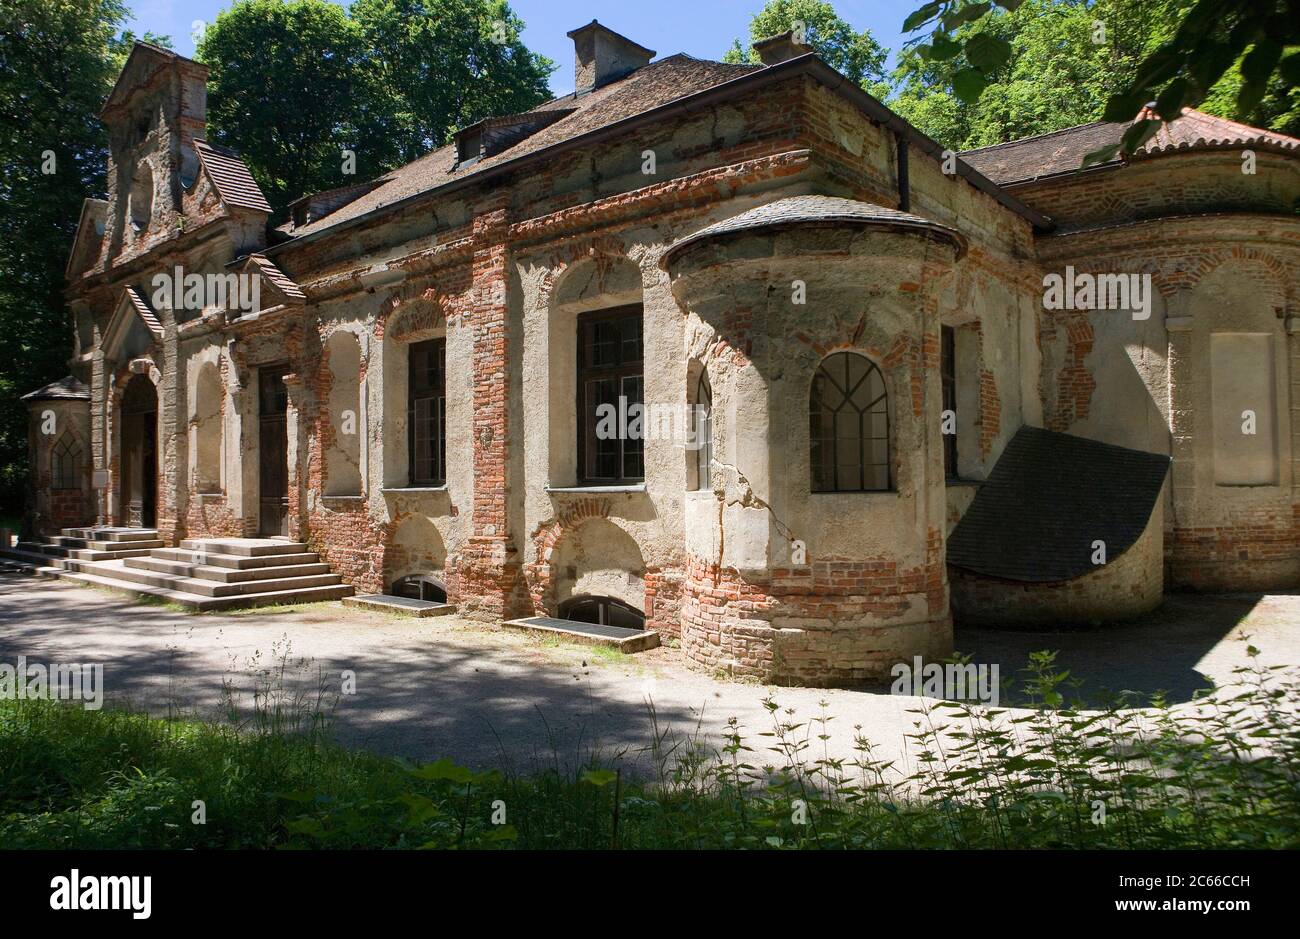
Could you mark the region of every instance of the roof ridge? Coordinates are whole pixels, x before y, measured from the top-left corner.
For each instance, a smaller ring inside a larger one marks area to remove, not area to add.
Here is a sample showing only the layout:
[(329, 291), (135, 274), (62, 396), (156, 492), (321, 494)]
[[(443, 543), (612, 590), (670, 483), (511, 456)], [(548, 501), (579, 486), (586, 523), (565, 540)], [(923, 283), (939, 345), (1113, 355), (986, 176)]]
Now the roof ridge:
[(1116, 123), (1103, 120), (1097, 120), (1052, 131), (1020, 138), (991, 145), (959, 151), (959, 155), (982, 152), (1011, 146), (1083, 129)]
[(1193, 108), (1186, 108), (1182, 117), (1193, 115), (1206, 118), (1213, 122), (1225, 124), (1243, 131), (1249, 132), (1249, 136), (1257, 137), (1263, 135), (1274, 137), (1282, 140), (1293, 141), (1300, 146), (1300, 138), (1286, 134), (1267, 128), (1260, 128), (1231, 119)]

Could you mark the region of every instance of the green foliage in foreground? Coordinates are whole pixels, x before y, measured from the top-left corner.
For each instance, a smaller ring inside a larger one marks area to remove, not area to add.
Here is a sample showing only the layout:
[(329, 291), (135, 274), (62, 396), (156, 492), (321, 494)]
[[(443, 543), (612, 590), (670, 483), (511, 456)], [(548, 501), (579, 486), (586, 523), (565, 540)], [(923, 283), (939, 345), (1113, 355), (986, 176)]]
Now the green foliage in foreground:
[[(233, 726), (162, 720), (125, 712), (92, 712), (40, 702), (0, 702), (0, 847), (13, 848), (830, 848), (1103, 847), (1122, 848), (1293, 847), (1300, 843), (1296, 683), (1272, 668), (1242, 668), (1235, 684), (1177, 713), (1157, 703), (1147, 710), (1074, 711), (1063, 698), (1070, 681), (1046, 653), (1034, 657), (1028, 689), (1038, 707), (1012, 714), (945, 702), (915, 710), (919, 757), (904, 775), (874, 757), (871, 744), (857, 734), (855, 761), (829, 759), (824, 747), (832, 718), (824, 712), (805, 724), (770, 698), (771, 729), (748, 737), (734, 722), (716, 750), (656, 732), (642, 757), (654, 779), (636, 782), (597, 761), (577, 774), (475, 772), (445, 761), (416, 766), (338, 747), (324, 739), (320, 699), (286, 719), (266, 693), (254, 715)], [(206, 825), (193, 824), (195, 799), (206, 803)]]

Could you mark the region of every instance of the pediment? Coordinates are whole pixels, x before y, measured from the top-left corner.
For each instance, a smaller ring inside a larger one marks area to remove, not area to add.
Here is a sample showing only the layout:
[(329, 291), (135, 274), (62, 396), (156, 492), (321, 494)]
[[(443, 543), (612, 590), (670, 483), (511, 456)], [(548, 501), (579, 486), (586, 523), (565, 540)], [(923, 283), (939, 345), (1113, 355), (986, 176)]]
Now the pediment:
[(70, 278), (82, 273), (92, 266), (99, 256), (102, 246), (106, 224), (108, 203), (104, 200), (86, 198), (83, 203), (75, 236), (65, 273)]
[(112, 360), (130, 359), (143, 354), (163, 337), (163, 326), (140, 292), (132, 287), (126, 287), (104, 333), (101, 347), (106, 357)]

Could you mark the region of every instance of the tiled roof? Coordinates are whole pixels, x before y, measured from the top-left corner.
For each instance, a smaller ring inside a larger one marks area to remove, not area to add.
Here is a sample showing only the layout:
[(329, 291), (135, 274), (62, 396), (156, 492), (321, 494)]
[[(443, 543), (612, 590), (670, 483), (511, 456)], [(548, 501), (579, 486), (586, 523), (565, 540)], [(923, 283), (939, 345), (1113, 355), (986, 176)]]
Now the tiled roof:
[[(1001, 185), (1077, 170), (1086, 154), (1120, 142), (1130, 123), (1098, 121), (1024, 139), (963, 152), (959, 157), (979, 172)], [(1179, 151), (1249, 146), (1300, 154), (1300, 140), (1288, 136), (1238, 123), (1191, 109), (1184, 109), (1183, 116), (1170, 124), (1163, 125), (1149, 141), (1134, 154), (1134, 159)], [(1138, 118), (1146, 117), (1149, 113), (1145, 111)]]
[(544, 104), (534, 111), (572, 108), (573, 112), (502, 152), (458, 168), (454, 141), (390, 173), (390, 181), (315, 222), (292, 230), (298, 238), (352, 219), (382, 207), (455, 180), (476, 174), (506, 161), (542, 149), (748, 73), (761, 70), (761, 66), (718, 63), (677, 54), (647, 65), (621, 80), (579, 96), (567, 95)]
[(710, 225), (686, 237), (672, 247), (669, 256), (694, 243), (750, 230), (797, 225), (842, 223), (912, 229), (938, 235), (952, 241), (964, 253), (965, 239), (955, 230), (923, 217), (877, 205), (849, 199), (822, 195), (801, 195), (776, 200)]
[(1004, 580), (1041, 583), (1068, 581), (1098, 569), (1092, 562), (1094, 541), (1104, 541), (1107, 563), (1112, 563), (1135, 543), (1147, 525), (1171, 461), (1166, 456), (1124, 448), (1038, 428), (1024, 427), (1014, 436), (948, 540), (947, 563), (975, 573)]
[(198, 154), (224, 203), (270, 213), (272, 209), (245, 164), (233, 151), (196, 139), (195, 146)]
[(143, 297), (134, 287), (128, 286), (125, 291), (127, 297), (140, 317), (155, 335), (161, 336), (164, 330), (161, 323)]
[(305, 302), (307, 298), (300, 286), (286, 275), (273, 263), (263, 255), (254, 253), (250, 255), (248, 259), (250, 263), (256, 266), (267, 280), (289, 300), (293, 302)]
[(26, 401), (53, 400), (89, 400), (91, 396), (89, 387), (70, 374), (68, 375), (37, 390), (22, 396), (21, 400)]

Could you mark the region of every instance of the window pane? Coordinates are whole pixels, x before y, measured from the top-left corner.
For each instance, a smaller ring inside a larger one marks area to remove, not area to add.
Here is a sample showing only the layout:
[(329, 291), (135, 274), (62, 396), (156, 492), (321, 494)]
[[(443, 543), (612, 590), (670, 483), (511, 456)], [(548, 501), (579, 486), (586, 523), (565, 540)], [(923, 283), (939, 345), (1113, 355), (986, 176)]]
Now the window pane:
[(855, 353), (837, 353), (825, 359), (814, 377), (810, 390), (809, 431), (810, 459), (810, 488), (814, 491), (852, 491), (889, 488), (888, 414), (883, 375), (871, 361)]
[(445, 339), (435, 339), (412, 344), (408, 351), (408, 409), (409, 485), (444, 485), (446, 476), (445, 450), (446, 430), (445, 403)]
[[(580, 399), (578, 438), (580, 453), (579, 466), (582, 480), (610, 484), (643, 479), (642, 439), (629, 439), (631, 433), (644, 434), (644, 415), (639, 422), (629, 410), (643, 403), (642, 369), (640, 364), (642, 327), (640, 307), (622, 308), (617, 313), (586, 314), (579, 322), (580, 347), (578, 383)], [(598, 411), (601, 405), (610, 406), (603, 413)]]

